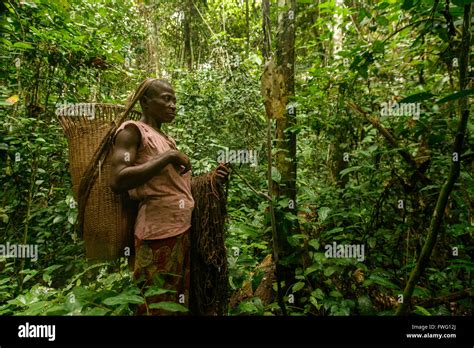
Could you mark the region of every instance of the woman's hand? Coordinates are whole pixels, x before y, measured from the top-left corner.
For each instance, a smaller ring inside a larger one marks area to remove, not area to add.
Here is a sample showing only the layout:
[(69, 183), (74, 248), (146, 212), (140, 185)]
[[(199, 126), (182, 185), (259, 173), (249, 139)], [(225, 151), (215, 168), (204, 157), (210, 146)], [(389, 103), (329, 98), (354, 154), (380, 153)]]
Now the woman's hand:
[(191, 164), (189, 158), (184, 154), (176, 150), (170, 150), (166, 152), (166, 153), (168, 157), (168, 161), (173, 165), (178, 172), (178, 173), (182, 175), (191, 170)]
[(229, 174), (230, 174), (230, 168), (225, 165), (224, 163), (220, 163), (218, 167), (214, 170), (214, 172), (216, 176), (216, 182), (220, 185), (225, 184), (223, 183), (227, 182)]

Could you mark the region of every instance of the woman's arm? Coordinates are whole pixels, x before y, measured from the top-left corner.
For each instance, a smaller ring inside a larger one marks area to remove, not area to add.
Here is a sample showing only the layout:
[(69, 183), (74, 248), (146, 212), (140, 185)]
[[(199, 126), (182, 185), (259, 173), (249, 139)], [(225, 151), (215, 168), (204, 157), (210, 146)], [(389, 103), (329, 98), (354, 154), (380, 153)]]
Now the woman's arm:
[(173, 164), (176, 168), (185, 167), (180, 171), (183, 174), (191, 169), (189, 159), (185, 155), (175, 150), (170, 150), (141, 165), (134, 165), (141, 137), (139, 130), (134, 125), (127, 125), (124, 129), (117, 134), (112, 155), (112, 176), (111, 187), (114, 192), (121, 193), (136, 187), (142, 185), (161, 172), (168, 164)]

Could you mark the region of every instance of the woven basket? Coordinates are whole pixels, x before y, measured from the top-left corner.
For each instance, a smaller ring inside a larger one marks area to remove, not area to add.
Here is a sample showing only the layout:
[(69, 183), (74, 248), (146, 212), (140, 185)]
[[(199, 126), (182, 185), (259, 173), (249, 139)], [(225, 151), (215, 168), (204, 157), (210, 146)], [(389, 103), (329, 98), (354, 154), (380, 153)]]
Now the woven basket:
[[(99, 175), (90, 192), (85, 208), (82, 234), (85, 245), (87, 259), (95, 260), (111, 260), (123, 256), (127, 256), (127, 251), (133, 254), (133, 231), (135, 219), (137, 212), (137, 202), (130, 200), (128, 194), (118, 195), (113, 192), (110, 187), (111, 168), (109, 152), (104, 162), (99, 164)], [(126, 108), (110, 104), (82, 103), (84, 104), (76, 104), (57, 110), (56, 114), (68, 140), (70, 172), (74, 191), (77, 202), (80, 182), (94, 154), (107, 133)], [(136, 111), (131, 111), (128, 117), (130, 119), (138, 119), (142, 115)]]

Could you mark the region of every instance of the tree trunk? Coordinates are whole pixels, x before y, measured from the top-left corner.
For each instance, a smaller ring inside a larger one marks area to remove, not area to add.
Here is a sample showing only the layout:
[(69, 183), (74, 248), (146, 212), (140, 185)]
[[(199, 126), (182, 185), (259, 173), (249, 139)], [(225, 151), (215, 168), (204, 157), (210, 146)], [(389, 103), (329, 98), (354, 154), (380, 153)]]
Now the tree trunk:
[[(274, 182), (272, 195), (278, 200), (286, 199), (288, 203), (284, 209), (278, 209), (276, 216), (277, 224), (278, 251), (280, 260), (287, 261), (294, 251), (288, 241), (288, 237), (296, 232), (299, 227), (295, 220), (286, 218), (286, 214), (296, 214), (296, 133), (286, 130), (296, 124), (296, 111), (294, 107), (287, 105), (281, 116), (276, 118), (276, 135), (275, 146), (277, 150), (275, 157), (275, 166), (281, 176), (280, 183)], [(295, 45), (295, 26), (296, 0), (278, 0), (279, 11), (276, 50), (277, 71), (283, 76), (283, 90), (285, 94), (283, 100), (290, 104), (295, 92), (294, 80)], [(286, 288), (293, 282), (293, 271), (291, 266), (284, 262), (288, 266), (278, 265), (281, 277), (285, 282)]]
[[(296, 202), (296, 132), (284, 132), (289, 128), (295, 126), (296, 122), (296, 109), (292, 106), (287, 107), (283, 115), (276, 120), (276, 146), (278, 149), (276, 156), (276, 166), (281, 175), (281, 181), (279, 185), (275, 185), (277, 191), (276, 192), (280, 197), (285, 196), (294, 203)], [(277, 69), (282, 73), (285, 86), (286, 100), (290, 102), (295, 93), (294, 78), (294, 73), (295, 51), (294, 47), (295, 39), (295, 27), (294, 23), (296, 4), (296, 0), (279, 0), (278, 4), (280, 8), (289, 9), (279, 13), (278, 24), (277, 42), (276, 46)], [(291, 210), (296, 211), (296, 209)]]
[[(294, 51), (295, 29), (294, 24), (296, 1), (292, 0), (279, 0), (278, 4), (279, 12), (276, 51), (277, 64), (275, 66), (271, 52), (270, 15), (269, 0), (264, 0), (262, 7), (264, 40), (262, 49), (262, 53), (266, 61), (262, 81), (262, 94), (265, 99), (265, 106), (268, 118), (268, 131), (267, 135), (268, 149), (268, 176), (270, 200), (270, 210), (272, 226), (273, 254), (275, 262), (278, 293), (278, 301), (283, 315), (286, 315), (286, 306), (283, 299), (289, 287), (293, 281), (293, 271), (291, 264), (290, 256), (294, 256), (293, 251), (288, 238), (298, 226), (294, 223), (294, 219), (288, 219), (287, 214), (296, 214), (296, 133), (284, 131), (295, 124), (295, 110), (287, 106), (289, 98), (294, 97)], [(276, 127), (276, 135), (275, 142), (276, 154), (273, 168), (273, 158), (271, 130), (275, 121)], [(272, 174), (276, 169), (279, 173), (280, 179), (276, 181)], [(282, 199), (286, 200), (286, 207), (282, 209), (279, 203)]]
[(270, 5), (269, 0), (263, 0), (262, 5), (262, 30), (263, 34), (262, 55), (264, 57), (265, 63), (269, 59), (271, 52), (271, 36), (270, 13)]

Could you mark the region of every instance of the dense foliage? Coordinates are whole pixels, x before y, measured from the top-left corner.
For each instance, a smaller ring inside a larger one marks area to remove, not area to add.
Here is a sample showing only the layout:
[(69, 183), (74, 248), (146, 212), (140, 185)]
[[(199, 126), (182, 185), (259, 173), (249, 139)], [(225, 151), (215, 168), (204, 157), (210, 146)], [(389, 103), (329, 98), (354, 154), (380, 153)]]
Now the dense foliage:
[[(54, 113), (58, 103), (97, 102), (123, 104), (145, 76), (167, 77), (175, 87), (178, 100), (178, 118), (165, 129), (178, 141), (179, 149), (190, 156), (195, 174), (214, 169), (219, 149), (251, 149), (259, 153), (256, 166), (236, 165), (229, 184), (227, 239), (230, 287), (233, 293), (229, 314), (281, 315), (275, 296), (271, 264), (260, 265), (272, 251), (269, 202), (253, 191), (267, 192), (267, 121), (260, 91), (260, 78), (263, 66), (260, 1), (144, 1), (122, 0), (81, 1), (11, 0), (3, 4), (6, 13), (1, 17), (0, 116), (0, 243), (39, 244), (38, 260), (0, 258), (0, 315), (133, 315), (134, 305), (142, 303), (145, 295), (133, 280), (125, 259), (109, 263), (92, 263), (85, 261), (83, 245), (76, 232), (77, 210), (69, 176), (67, 142)], [(441, 187), (448, 176), (452, 158), (452, 145), (459, 119), (459, 60), (465, 0), (439, 1), (421, 0), (347, 1), (315, 1), (298, 1), (295, 15), (296, 29), (295, 97), (290, 101), (296, 112), (297, 124), (286, 131), (297, 133), (297, 214), (285, 213), (286, 200), (274, 202), (285, 218), (299, 221), (299, 232), (290, 236), (288, 241), (297, 256), (291, 259), (292, 283), (286, 285), (285, 300), (291, 315), (392, 315), (423, 246)], [(464, 140), (460, 175), (445, 209), (443, 226), (429, 263), (413, 292), (413, 313), (421, 315), (472, 315), (473, 304), (468, 294), (473, 287), (474, 127), (470, 122)], [(327, 257), (324, 246), (334, 243), (364, 245), (365, 259)], [(382, 104), (419, 103), (419, 115), (381, 115)], [(420, 178), (399, 151), (410, 155), (426, 180)], [(396, 138), (397, 146), (389, 143), (376, 125), (380, 125)], [(271, 22), (276, 23), (280, 8), (271, 3)], [(164, 303), (165, 310), (180, 311), (182, 307)], [(277, 182), (279, 174), (275, 167), (271, 178)]]

